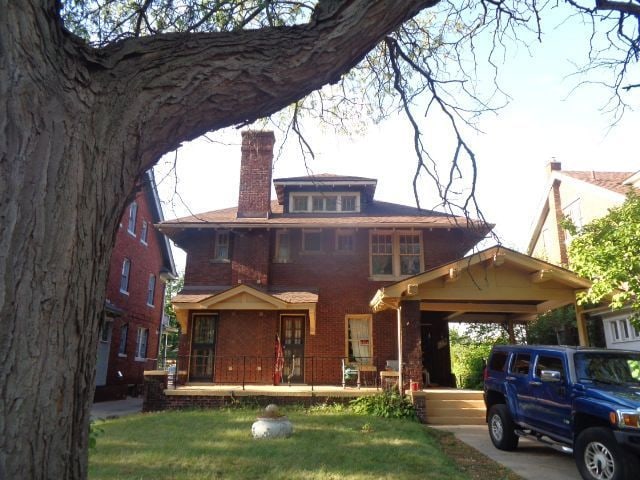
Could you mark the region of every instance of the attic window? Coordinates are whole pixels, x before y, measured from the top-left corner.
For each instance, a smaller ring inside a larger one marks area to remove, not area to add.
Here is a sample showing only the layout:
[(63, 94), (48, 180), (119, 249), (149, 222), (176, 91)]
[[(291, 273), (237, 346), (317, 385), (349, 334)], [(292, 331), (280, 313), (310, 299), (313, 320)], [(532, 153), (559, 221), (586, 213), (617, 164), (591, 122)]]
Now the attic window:
[(296, 193), (290, 193), (289, 202), (289, 211), (292, 213), (303, 213), (320, 212), (329, 213), (356, 212), (360, 211), (360, 192), (320, 192), (308, 193), (298, 192)]

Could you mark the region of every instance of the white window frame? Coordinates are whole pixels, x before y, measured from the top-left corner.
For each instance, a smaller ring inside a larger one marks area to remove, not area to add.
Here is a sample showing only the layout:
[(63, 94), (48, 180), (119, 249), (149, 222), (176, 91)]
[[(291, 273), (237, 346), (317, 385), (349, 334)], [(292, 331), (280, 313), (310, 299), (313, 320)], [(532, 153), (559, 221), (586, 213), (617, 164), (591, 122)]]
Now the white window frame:
[[(361, 212), (361, 192), (335, 192), (289, 192), (289, 213), (326, 213), (330, 214), (353, 213)], [(343, 208), (343, 197), (355, 197), (355, 202), (354, 209), (347, 210)], [(295, 203), (295, 198), (306, 198), (306, 209), (297, 209)], [(326, 198), (336, 198), (336, 210), (327, 210), (327, 205)], [(322, 209), (314, 209), (314, 198), (316, 199), (323, 196), (325, 199), (322, 203)]]
[[(229, 231), (218, 231), (215, 235), (214, 260), (216, 262), (230, 262), (230, 252), (231, 236)], [(223, 247), (227, 249), (225, 255), (221, 255), (221, 248)], [(226, 240), (222, 240), (226, 238)]]
[[(350, 254), (354, 253), (356, 248), (355, 243), (356, 241), (355, 236), (355, 232), (352, 230), (343, 230), (337, 229), (335, 235), (335, 252), (342, 254)], [(351, 238), (351, 249), (339, 249), (339, 239), (343, 237), (347, 237)]]
[(154, 301), (155, 293), (156, 281), (156, 277), (154, 274), (150, 274), (148, 282), (147, 297), (147, 306), (154, 307), (155, 305)]
[[(301, 252), (307, 254), (317, 254), (323, 252), (323, 238), (322, 229), (302, 229), (301, 246)], [(320, 245), (318, 250), (308, 250), (306, 247), (306, 239), (307, 235), (311, 235), (312, 234), (318, 234), (320, 238)]]
[[(291, 260), (291, 232), (288, 230), (277, 230), (276, 233), (275, 251), (274, 258), (274, 263), (289, 263)], [(283, 244), (283, 237), (287, 237), (287, 250), (286, 255), (283, 255), (281, 251), (281, 247)]]
[(138, 327), (138, 332), (136, 342), (135, 361), (146, 361), (147, 357), (148, 350), (149, 336), (149, 329), (142, 327)]
[(131, 268), (131, 261), (128, 257), (123, 259), (121, 274), (120, 285), (120, 292), (127, 295), (129, 294), (129, 288)]
[(141, 231), (140, 236), (140, 241), (143, 245), (147, 246), (148, 244), (148, 222), (143, 220), (142, 223)]
[[(421, 230), (370, 230), (369, 235), (369, 260), (370, 278), (373, 280), (381, 280), (405, 278), (409, 277), (424, 271), (424, 240)], [(373, 272), (373, 235), (391, 235), (392, 239), (392, 274), (381, 274)], [(419, 240), (419, 253), (418, 255), (420, 264), (418, 272), (409, 274), (401, 274), (400, 247), (400, 237), (404, 235), (417, 235)]]
[(619, 328), (617, 321), (618, 320), (611, 320), (609, 321), (610, 327), (610, 329), (612, 337), (612, 342), (617, 342), (621, 341), (621, 338)]
[(353, 319), (356, 320), (362, 320), (367, 322), (368, 327), (367, 338), (362, 339), (368, 341), (368, 355), (365, 361), (355, 361), (361, 365), (372, 365), (374, 357), (373, 329), (372, 316), (371, 314), (347, 314), (345, 317), (345, 359), (350, 362), (352, 361), (349, 355), (349, 346), (350, 342), (349, 327), (349, 320)]
[(136, 231), (137, 213), (138, 207), (137, 202), (133, 201), (129, 208), (129, 216), (128, 221), (127, 230), (129, 234), (135, 237), (136, 235)]

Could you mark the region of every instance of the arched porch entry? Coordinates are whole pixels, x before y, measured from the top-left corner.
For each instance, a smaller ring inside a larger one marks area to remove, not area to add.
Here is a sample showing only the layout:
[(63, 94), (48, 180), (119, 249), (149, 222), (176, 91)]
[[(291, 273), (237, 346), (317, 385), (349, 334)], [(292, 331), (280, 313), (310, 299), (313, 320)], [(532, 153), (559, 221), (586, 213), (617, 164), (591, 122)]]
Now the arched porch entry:
[[(495, 246), (460, 259), (431, 269), (378, 290), (370, 305), (375, 312), (393, 308), (398, 313), (398, 339), (402, 345), (400, 363), (405, 366), (401, 371), (415, 381), (423, 378), (423, 369), (427, 368), (433, 383), (451, 386), (451, 379), (448, 334), (448, 322), (486, 322), (503, 324), (507, 328), (511, 341), (515, 342), (513, 328), (515, 324), (532, 321), (538, 315), (567, 305), (576, 304), (576, 293), (590, 287), (590, 282), (568, 270), (501, 246)], [(588, 345), (586, 323), (582, 309), (576, 305), (578, 331), (581, 345)]]

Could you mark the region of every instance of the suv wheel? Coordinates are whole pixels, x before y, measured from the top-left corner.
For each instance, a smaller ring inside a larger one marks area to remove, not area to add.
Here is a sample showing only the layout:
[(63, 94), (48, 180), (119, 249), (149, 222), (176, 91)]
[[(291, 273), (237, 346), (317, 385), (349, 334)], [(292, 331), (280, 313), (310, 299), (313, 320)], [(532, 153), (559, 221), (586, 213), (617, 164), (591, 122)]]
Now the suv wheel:
[(509, 451), (513, 450), (517, 447), (519, 438), (515, 432), (515, 425), (505, 404), (496, 404), (491, 407), (489, 411), (488, 420), (489, 435), (494, 446), (499, 449)]
[(604, 427), (592, 427), (586, 429), (579, 434), (575, 443), (575, 458), (578, 469), (585, 480), (629, 480), (637, 477), (640, 466), (637, 458), (625, 450), (617, 443), (611, 430)]

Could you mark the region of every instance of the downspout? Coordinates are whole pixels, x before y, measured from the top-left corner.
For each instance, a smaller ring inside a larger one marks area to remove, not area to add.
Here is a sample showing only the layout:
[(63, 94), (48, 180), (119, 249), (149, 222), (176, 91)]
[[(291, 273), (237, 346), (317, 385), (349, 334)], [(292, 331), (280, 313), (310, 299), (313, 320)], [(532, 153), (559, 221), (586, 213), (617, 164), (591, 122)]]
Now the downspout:
[(403, 357), (402, 353), (403, 349), (402, 336), (401, 306), (396, 307), (397, 315), (397, 325), (398, 347), (398, 387), (400, 396), (403, 396), (404, 392), (403, 391)]

